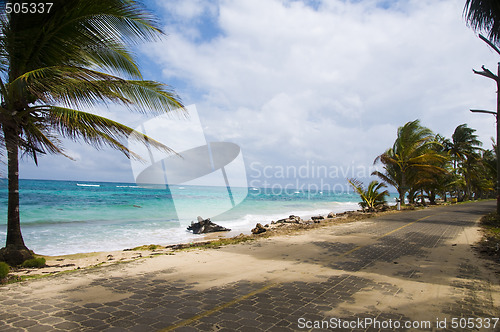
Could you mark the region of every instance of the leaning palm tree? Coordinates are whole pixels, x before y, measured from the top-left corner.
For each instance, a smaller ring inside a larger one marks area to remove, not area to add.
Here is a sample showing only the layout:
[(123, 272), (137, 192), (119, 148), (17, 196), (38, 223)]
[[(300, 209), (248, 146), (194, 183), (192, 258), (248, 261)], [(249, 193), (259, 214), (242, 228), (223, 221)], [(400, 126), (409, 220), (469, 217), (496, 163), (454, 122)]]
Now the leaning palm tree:
[(466, 0), (464, 11), (464, 16), (468, 25), (476, 31), (482, 31), (487, 33), (487, 37), (493, 44), (500, 45), (500, 4), (498, 0)]
[(468, 127), (467, 124), (462, 124), (457, 126), (453, 134), (451, 140), (445, 139), (443, 144), (445, 149), (450, 155), (452, 157), (453, 161), (454, 168), (457, 168), (458, 164), (466, 160), (468, 155), (475, 154), (481, 150), (482, 142), (478, 138), (478, 136), (474, 134), (476, 130)]
[(112, 102), (124, 105), (130, 109), (144, 113), (160, 114), (178, 108), (183, 108), (179, 98), (168, 86), (157, 82), (143, 80), (130, 48), (134, 43), (159, 37), (162, 33), (155, 18), (134, 0), (52, 0), (53, 6), (35, 14), (0, 13), (0, 141), (5, 147), (8, 166), (8, 218), (6, 247), (0, 251), (0, 258), (12, 264), (18, 264), (32, 255), (24, 243), (20, 227), (18, 165), (19, 153), (32, 157), (36, 164), (38, 155), (48, 153), (65, 154), (58, 137), (81, 140), (98, 148), (108, 146), (119, 150), (129, 157), (137, 156), (124, 145), (124, 139), (129, 137), (168, 150), (165, 146), (124, 125), (85, 110)]
[(375, 159), (374, 164), (381, 162), (386, 170), (386, 174), (378, 172), (374, 173), (384, 180), (391, 179), (399, 194), (401, 202), (404, 204), (404, 196), (409, 190), (414, 189), (414, 184), (420, 172), (424, 171), (432, 173), (441, 173), (445, 171), (440, 167), (436, 165), (446, 157), (437, 152), (436, 146), (439, 146), (432, 131), (425, 127), (421, 126), (419, 120), (415, 120), (407, 123), (403, 126), (398, 128), (397, 137), (392, 147)]
[[(478, 138), (478, 136), (474, 134), (476, 130), (468, 127), (467, 124), (462, 124), (457, 126), (452, 136), (451, 140), (446, 139), (443, 143), (444, 149), (450, 156), (453, 162), (453, 171), (456, 176), (464, 176), (465, 185), (465, 196), (470, 196), (470, 183), (471, 169), (474, 163), (475, 164), (474, 160), (478, 160), (480, 156), (479, 151), (481, 151), (482, 142)], [(460, 193), (460, 189), (456, 187), (457, 199), (461, 201)]]

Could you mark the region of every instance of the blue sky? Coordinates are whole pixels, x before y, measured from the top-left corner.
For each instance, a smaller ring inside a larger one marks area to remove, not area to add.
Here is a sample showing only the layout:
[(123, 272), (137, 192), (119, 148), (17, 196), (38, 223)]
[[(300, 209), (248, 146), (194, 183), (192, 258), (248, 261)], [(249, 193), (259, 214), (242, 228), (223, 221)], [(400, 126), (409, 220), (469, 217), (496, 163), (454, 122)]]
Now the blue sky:
[[(182, 0), (162, 1), (149, 0), (144, 3), (158, 16), (167, 35), (160, 41), (140, 45), (136, 50), (145, 78), (164, 82), (174, 87), (186, 105), (195, 104), (208, 141), (231, 142), (240, 145), (245, 161), (249, 180), (262, 179), (264, 168), (279, 177), (279, 169), (307, 167), (325, 167), (338, 170), (336, 177), (332, 172), (325, 181), (345, 182), (345, 175), (361, 177), (370, 171), (375, 158), (393, 144), (398, 126), (417, 118), (437, 133), (450, 137), (456, 126), (465, 123), (474, 128), (486, 147), (490, 148), (490, 137), (495, 134), (494, 117), (469, 113), (470, 108), (495, 109), (495, 88), (491, 80), (472, 74), (472, 68), (480, 69), (483, 64), (492, 70), (496, 69), (498, 58), (465, 24), (462, 18), (463, 1), (451, 0), (350, 1), (252, 0), (225, 1)], [(22, 161), (21, 178), (134, 182), (129, 160), (117, 152), (108, 150), (96, 151), (90, 147), (72, 142), (65, 142), (67, 152), (76, 160), (72, 161), (62, 156), (47, 156), (40, 158), (38, 168), (29, 160)], [(134, 127), (145, 120), (118, 107), (112, 106), (99, 112)], [(319, 182), (320, 178), (310, 172), (302, 181)]]

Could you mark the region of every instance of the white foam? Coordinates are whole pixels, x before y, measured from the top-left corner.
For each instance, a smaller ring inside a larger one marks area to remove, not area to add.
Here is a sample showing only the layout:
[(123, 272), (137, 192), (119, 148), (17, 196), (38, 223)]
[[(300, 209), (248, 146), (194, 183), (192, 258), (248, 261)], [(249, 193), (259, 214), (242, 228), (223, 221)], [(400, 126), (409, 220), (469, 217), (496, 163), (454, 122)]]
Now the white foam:
[[(150, 221), (142, 223), (137, 221), (120, 223), (103, 223), (95, 224), (90, 228), (86, 224), (56, 225), (48, 231), (42, 232), (37, 228), (28, 226), (24, 229), (25, 239), (29, 247), (39, 254), (48, 255), (56, 255), (121, 250), (149, 244), (165, 245), (183, 243), (189, 243), (202, 238), (202, 236), (193, 234), (186, 229), (187, 223), (183, 221), (179, 222), (166, 222)], [(297, 215), (306, 220), (315, 215), (326, 215), (331, 212), (340, 212), (357, 209), (357, 202), (333, 202), (328, 204), (322, 204), (318, 208), (311, 204), (311, 209), (302, 208), (287, 210), (285, 206), (280, 207), (281, 212), (248, 214), (228, 220), (222, 220), (212, 219), (216, 224), (232, 229), (232, 234), (237, 233), (249, 234), (256, 223), (267, 224), (280, 219), (286, 218), (290, 215)], [(68, 232), (67, 226), (71, 226), (71, 232)], [(59, 241), (54, 241), (55, 237)]]

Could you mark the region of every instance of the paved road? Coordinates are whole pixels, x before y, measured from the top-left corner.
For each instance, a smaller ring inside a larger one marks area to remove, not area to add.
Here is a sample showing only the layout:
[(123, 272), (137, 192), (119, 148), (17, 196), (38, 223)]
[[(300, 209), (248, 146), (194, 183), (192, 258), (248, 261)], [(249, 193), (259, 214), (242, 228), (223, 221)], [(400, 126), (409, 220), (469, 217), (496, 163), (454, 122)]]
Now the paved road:
[[(500, 290), (498, 276), (470, 250), (473, 242), (478, 239), (477, 222), (480, 216), (494, 210), (495, 202), (484, 202), (398, 213), (345, 225), (328, 227), (287, 238), (281, 248), (279, 238), (248, 244), (247, 258), (269, 265), (275, 264), (277, 272), (270, 270), (260, 277), (247, 270), (234, 273), (238, 278), (209, 287), (200, 287), (197, 281), (182, 277), (167, 266), (160, 267), (154, 272), (120, 278), (113, 275), (113, 269), (126, 274), (129, 265), (139, 269), (141, 262), (78, 272), (0, 288), (0, 331), (276, 331), (339, 330), (370, 331), (386, 330), (409, 331), (431, 330), (450, 331), (500, 331), (500, 322), (494, 327), (495, 317), (500, 317)], [(215, 252), (220, 255), (241, 249), (245, 244), (223, 248)], [(96, 300), (92, 294), (97, 289), (106, 300)], [(303, 238), (315, 233), (315, 240), (304, 243)], [(148, 262), (164, 262), (165, 257), (156, 257)]]

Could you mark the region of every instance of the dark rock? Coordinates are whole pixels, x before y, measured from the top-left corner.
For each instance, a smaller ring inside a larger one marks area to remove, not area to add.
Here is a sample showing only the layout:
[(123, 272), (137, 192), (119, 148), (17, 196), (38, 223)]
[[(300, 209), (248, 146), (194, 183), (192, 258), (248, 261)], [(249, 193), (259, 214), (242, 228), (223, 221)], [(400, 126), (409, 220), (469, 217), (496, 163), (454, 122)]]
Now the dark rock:
[(263, 233), (267, 231), (266, 228), (259, 223), (257, 223), (255, 228), (254, 228), (250, 231), (254, 234), (259, 234)]
[(312, 216), (311, 219), (312, 220), (316, 223), (319, 223), (320, 221), (326, 219), (322, 216), (320, 215), (318, 216)]
[(187, 227), (187, 229), (193, 231), (193, 234), (200, 234), (213, 232), (230, 231), (230, 229), (221, 226), (213, 223), (210, 219), (211, 218), (204, 219), (199, 216), (198, 217), (198, 222), (194, 223), (195, 222), (191, 222), (191, 225)]
[(327, 216), (327, 218), (335, 218), (336, 216), (336, 214), (334, 212), (330, 212)]
[(278, 223), (302, 223), (302, 219), (299, 216), (291, 215), (290, 214), (289, 218), (281, 219), (276, 222)]

